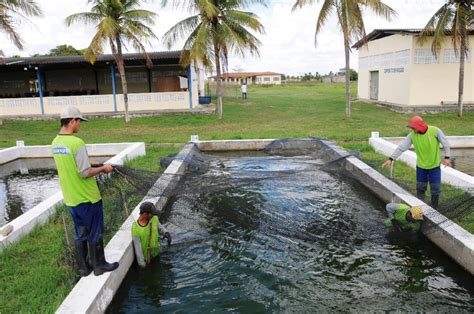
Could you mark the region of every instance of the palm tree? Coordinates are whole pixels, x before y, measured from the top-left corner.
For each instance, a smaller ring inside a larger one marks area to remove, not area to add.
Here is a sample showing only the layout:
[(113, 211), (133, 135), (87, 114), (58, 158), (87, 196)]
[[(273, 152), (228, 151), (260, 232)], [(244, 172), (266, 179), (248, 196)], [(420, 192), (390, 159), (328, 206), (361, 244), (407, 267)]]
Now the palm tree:
[(148, 25), (154, 25), (156, 14), (150, 11), (141, 9), (139, 7), (143, 0), (89, 0), (93, 5), (90, 12), (86, 12), (78, 13), (68, 16), (65, 21), (66, 25), (69, 26), (76, 22), (82, 22), (86, 24), (95, 24), (97, 30), (89, 46), (85, 52), (85, 56), (92, 64), (95, 62), (96, 56), (102, 54), (105, 45), (109, 44), (120, 74), (125, 107), (125, 121), (129, 123), (130, 119), (128, 109), (128, 96), (123, 55), (122, 52), (125, 42), (129, 42), (137, 51), (144, 53), (147, 62), (147, 66), (151, 66), (151, 61), (146, 53), (144, 43), (148, 43), (150, 38), (158, 38)]
[(433, 16), (429, 21), (421, 33), (419, 40), (422, 44), (428, 37), (432, 38), (432, 52), (437, 58), (443, 43), (448, 36), (451, 37), (456, 57), (459, 57), (460, 62), (458, 88), (458, 116), (462, 118), (463, 112), (464, 73), (465, 64), (465, 60), (469, 53), (468, 40), (469, 32), (474, 24), (474, 0), (448, 0)]
[(169, 3), (175, 7), (186, 7), (195, 14), (179, 22), (167, 31), (164, 36), (164, 41), (169, 47), (179, 39), (185, 39), (181, 61), (182, 66), (187, 66), (194, 62), (200, 62), (209, 68), (214, 64), (216, 72), (217, 83), (216, 87), (218, 115), (219, 119), (223, 117), (221, 74), (223, 68), (227, 68), (229, 53), (235, 53), (244, 57), (246, 50), (255, 55), (259, 55), (258, 46), (262, 43), (250, 31), (264, 34), (264, 26), (259, 22), (257, 14), (241, 10), (253, 3), (265, 4), (265, 0), (163, 0), (161, 5), (165, 6)]
[(33, 0), (0, 0), (0, 31), (4, 32), (18, 49), (24, 49), (24, 43), (21, 37), (16, 28), (16, 24), (18, 24), (21, 20), (26, 18), (26, 16), (37, 17), (42, 16), (42, 11), (39, 5)]
[[(315, 42), (317, 46), (317, 36), (325, 25), (331, 13), (335, 11), (338, 23), (341, 29), (343, 36), (345, 52), (345, 79), (346, 117), (351, 118), (350, 95), (350, 60), (351, 42), (357, 40), (366, 36), (365, 27), (362, 11), (367, 8), (371, 10), (378, 15), (390, 20), (396, 13), (393, 9), (385, 4), (380, 0), (324, 0), (316, 23)], [(306, 5), (313, 4), (317, 0), (296, 0), (293, 7), (293, 11)]]

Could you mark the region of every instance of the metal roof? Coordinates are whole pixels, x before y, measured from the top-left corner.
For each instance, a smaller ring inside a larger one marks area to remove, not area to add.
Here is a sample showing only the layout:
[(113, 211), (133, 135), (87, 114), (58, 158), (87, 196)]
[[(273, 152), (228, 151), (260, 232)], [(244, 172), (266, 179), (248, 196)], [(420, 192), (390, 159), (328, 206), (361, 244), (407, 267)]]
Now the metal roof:
[(374, 29), (373, 31), (357, 42), (352, 46), (352, 48), (356, 48), (358, 49), (368, 42), (374, 40), (380, 39), (386, 37), (396, 34), (403, 34), (416, 35), (420, 33), (421, 33), (422, 29)]
[[(357, 42), (352, 46), (352, 48), (356, 48), (358, 49), (368, 42), (386, 37), (397, 34), (415, 35), (419, 35), (423, 30), (424, 29), (374, 29), (373, 31)], [(471, 29), (469, 32), (470, 36), (474, 34), (474, 29)], [(449, 33), (449, 29), (445, 32)]]
[[(84, 55), (78, 55), (76, 56), (52, 56), (30, 57), (8, 58), (3, 58), (0, 64), (1, 66), (16, 65), (50, 65), (89, 63), (89, 61), (85, 59)], [(166, 51), (164, 52), (151, 52), (147, 53), (151, 60), (178, 59), (181, 57), (181, 51)], [(145, 61), (143, 53), (129, 53), (123, 55), (125, 61)], [(96, 63), (100, 62), (102, 63), (115, 61), (115, 60), (112, 54), (104, 54), (96, 56)]]

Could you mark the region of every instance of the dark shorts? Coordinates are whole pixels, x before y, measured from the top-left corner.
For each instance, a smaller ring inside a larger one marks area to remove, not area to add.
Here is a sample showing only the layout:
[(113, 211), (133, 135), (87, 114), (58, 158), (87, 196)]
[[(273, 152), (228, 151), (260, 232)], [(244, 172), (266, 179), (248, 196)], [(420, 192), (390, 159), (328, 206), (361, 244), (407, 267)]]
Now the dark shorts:
[(74, 207), (68, 207), (72, 218), (74, 222), (75, 233), (75, 237), (76, 241), (86, 241), (94, 243), (98, 243), (102, 239), (103, 235), (104, 228), (103, 213), (103, 208), (102, 201), (93, 204), (89, 202), (80, 204)]

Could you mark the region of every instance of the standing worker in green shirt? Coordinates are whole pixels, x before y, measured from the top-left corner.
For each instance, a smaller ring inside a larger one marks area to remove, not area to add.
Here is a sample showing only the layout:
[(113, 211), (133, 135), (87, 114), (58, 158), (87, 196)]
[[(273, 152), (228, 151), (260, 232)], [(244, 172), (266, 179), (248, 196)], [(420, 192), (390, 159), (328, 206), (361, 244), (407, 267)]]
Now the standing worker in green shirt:
[(105, 272), (112, 271), (118, 267), (118, 263), (107, 263), (104, 255), (103, 236), (104, 226), (102, 200), (95, 177), (100, 173), (109, 173), (113, 171), (113, 167), (107, 164), (99, 167), (91, 167), (84, 141), (73, 135), (80, 130), (81, 121), (87, 121), (76, 107), (68, 106), (61, 113), (61, 130), (51, 144), (64, 201), (70, 211), (74, 224), (78, 266), (81, 276), (88, 276), (92, 269), (97, 276)]
[[(398, 147), (389, 159), (383, 163), (382, 167), (390, 167), (392, 163), (396, 159), (413, 144), (417, 158), (416, 165), (417, 193), (417, 197), (424, 201), (428, 183), (430, 184), (431, 198), (431, 206), (435, 208), (439, 207), (439, 197), (441, 189), (441, 171), (440, 164), (442, 163), (445, 167), (450, 165), (450, 145), (444, 133), (438, 128), (434, 126), (429, 126), (418, 116), (414, 116), (409, 122), (407, 126), (413, 130)], [(445, 156), (442, 162), (440, 155), (440, 143), (442, 144), (445, 152)]]

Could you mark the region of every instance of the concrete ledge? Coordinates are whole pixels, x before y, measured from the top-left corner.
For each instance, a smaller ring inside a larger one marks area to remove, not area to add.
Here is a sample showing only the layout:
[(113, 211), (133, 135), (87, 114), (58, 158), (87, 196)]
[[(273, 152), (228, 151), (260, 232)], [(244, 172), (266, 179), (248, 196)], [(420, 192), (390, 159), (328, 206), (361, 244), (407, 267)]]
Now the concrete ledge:
[[(442, 181), (465, 191), (470, 192), (474, 191), (474, 177), (449, 167), (441, 167), (442, 175)], [(397, 145), (390, 142), (385, 139), (376, 137), (371, 137), (369, 140), (370, 145), (374, 148), (376, 152), (380, 153), (386, 156), (390, 156), (396, 149)], [(397, 159), (404, 162), (413, 168), (416, 168), (416, 154), (411, 151), (406, 151)]]
[(345, 160), (345, 170), (349, 173), (370, 190), (375, 193), (386, 202), (394, 201), (405, 203), (410, 206), (422, 206), (425, 218), (422, 233), (470, 273), (474, 275), (474, 235), (468, 232), (455, 223), (408, 192), (361, 161), (353, 157), (350, 157)]
[[(81, 278), (57, 310), (56, 313), (101, 313), (105, 311), (110, 303), (133, 262), (134, 258), (134, 254), (132, 246), (131, 229), (132, 222), (138, 218), (139, 210), (139, 203), (127, 219), (105, 248), (105, 253), (107, 261), (119, 261), (120, 264), (117, 270), (98, 276), (91, 275)], [(152, 201), (158, 209), (163, 210), (168, 201), (167, 194), (176, 188), (186, 170), (187, 165), (185, 161), (198, 151), (194, 144), (187, 144), (160, 177), (157, 181), (152, 189), (154, 193), (149, 193), (142, 201)], [(159, 191), (160, 196), (154, 195)]]
[[(59, 191), (52, 196), (48, 198), (10, 222), (6, 225), (12, 225), (14, 229), (9, 235), (5, 236), (0, 235), (0, 252), (9, 245), (18, 241), (32, 230), (36, 226), (44, 223), (48, 221), (50, 215), (54, 213), (56, 206), (62, 203), (63, 199), (61, 191)], [(120, 153), (106, 162), (116, 164), (123, 164), (125, 160), (144, 155), (145, 153), (145, 144), (141, 142), (138, 143), (99, 144), (87, 145), (88, 152), (91, 151), (90, 157), (103, 155), (107, 148), (111, 148), (111, 153)], [(7, 152), (7, 157), (12, 157), (19, 156), (22, 158), (32, 155), (36, 157), (51, 157), (51, 149), (49, 145), (44, 146), (20, 147), (14, 147), (16, 153), (12, 153), (9, 148)], [(2, 155), (3, 149), (0, 154)]]
[(257, 139), (253, 140), (229, 140), (207, 141), (200, 141), (196, 144), (201, 151), (225, 151), (248, 150), (262, 150), (274, 140), (272, 139)]
[[(384, 107), (388, 108), (391, 110), (402, 113), (422, 113), (426, 112), (430, 113), (447, 112), (457, 112), (458, 108), (457, 104), (451, 103), (436, 104), (416, 105), (409, 105), (399, 104), (381, 101), (369, 99), (362, 98), (358, 98), (358, 101), (363, 102), (372, 103)], [(464, 111), (474, 111), (474, 103), (466, 103), (462, 106)]]

